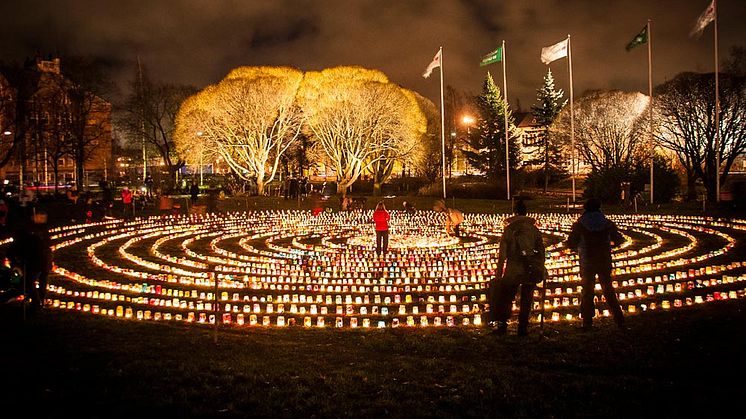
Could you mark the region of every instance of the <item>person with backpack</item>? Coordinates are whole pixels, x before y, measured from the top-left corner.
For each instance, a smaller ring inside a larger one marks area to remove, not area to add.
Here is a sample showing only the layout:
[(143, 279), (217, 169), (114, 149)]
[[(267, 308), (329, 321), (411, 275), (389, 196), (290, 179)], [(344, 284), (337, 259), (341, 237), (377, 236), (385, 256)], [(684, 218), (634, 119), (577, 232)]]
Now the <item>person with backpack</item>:
[(514, 204), (514, 215), (505, 220), (506, 226), (500, 241), (498, 262), (496, 274), (490, 285), (490, 324), (494, 326), (493, 333), (503, 335), (507, 333), (508, 321), (511, 314), (512, 303), (520, 286), (520, 307), (517, 334), (522, 337), (528, 334), (528, 324), (530, 313), (533, 303), (533, 293), (537, 283), (543, 282), (547, 275), (544, 261), (545, 255), (545, 248), (542, 235), (535, 223), (535, 219), (527, 216), (527, 209), (524, 201), (520, 200)]
[(619, 233), (615, 224), (607, 219), (601, 211), (601, 201), (596, 198), (590, 198), (584, 205), (584, 213), (572, 226), (571, 232), (565, 242), (567, 248), (578, 250), (582, 285), (581, 313), (583, 321), (583, 329), (591, 329), (595, 312), (594, 301), (596, 276), (601, 285), (603, 293), (614, 320), (621, 329), (624, 325), (624, 317), (611, 281), (612, 261), (611, 251), (612, 245), (617, 246), (624, 242), (624, 237)]

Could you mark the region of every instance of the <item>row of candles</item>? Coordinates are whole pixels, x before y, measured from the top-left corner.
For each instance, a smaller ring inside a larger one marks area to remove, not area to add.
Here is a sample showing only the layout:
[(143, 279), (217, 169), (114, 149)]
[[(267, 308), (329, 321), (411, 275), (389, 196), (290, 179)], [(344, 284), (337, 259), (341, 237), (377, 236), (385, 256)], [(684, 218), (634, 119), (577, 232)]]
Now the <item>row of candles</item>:
[[(406, 314), (457, 312), (469, 313), (481, 311), (480, 305), (486, 301), (486, 294), (468, 295), (439, 295), (415, 296), (411, 294), (390, 296), (368, 295), (292, 294), (251, 296), (223, 291), (219, 294), (219, 303), (237, 310), (240, 305), (243, 312), (265, 313), (284, 312), (298, 313), (325, 314), (333, 307), (336, 314), (387, 315), (391, 312)], [(212, 310), (216, 295), (209, 292), (187, 291), (142, 284), (140, 290), (130, 287), (121, 293), (94, 290), (79, 291), (58, 286), (50, 286), (51, 291), (64, 295), (94, 300), (125, 301), (140, 304), (198, 310)], [(746, 280), (746, 276), (734, 276), (724, 275), (719, 278), (650, 285), (625, 292), (618, 292), (618, 300), (635, 304), (646, 301), (652, 296), (693, 294), (735, 286), (737, 290)], [(581, 290), (570, 288), (544, 289), (544, 307), (578, 307)], [(541, 299), (541, 288), (535, 291), (535, 299)]]
[[(130, 306), (115, 305), (108, 308), (98, 304), (53, 299), (51, 303), (52, 307), (126, 318), (135, 318), (139, 320), (169, 320), (214, 324), (217, 317), (216, 312), (207, 307), (205, 311), (189, 311), (185, 313), (169, 311), (154, 311), (147, 309), (134, 309)], [(305, 313), (301, 312), (284, 315), (280, 312), (275, 315), (246, 314), (251, 311), (239, 312), (234, 305), (232, 311), (219, 313), (222, 324), (230, 324), (256, 326), (287, 326), (300, 325), (299, 320), (303, 317), (303, 326), (309, 327), (313, 326), (312, 319), (316, 318), (316, 326), (325, 327), (325, 315), (331, 314), (323, 310), (319, 313)], [(746, 297), (746, 289), (725, 292), (717, 292), (683, 298), (653, 302), (624, 306), (628, 314), (634, 314), (640, 311), (655, 310), (659, 308), (664, 310), (708, 302)], [(482, 313), (475, 313), (474, 310), (459, 312), (454, 310), (452, 315), (442, 315), (446, 312), (440, 312), (436, 315), (420, 315), (416, 311), (409, 315), (401, 311), (397, 314), (406, 318), (406, 326), (453, 326), (457, 324), (479, 326), (482, 322)], [(359, 317), (351, 313), (346, 314), (337, 309), (335, 320), (336, 327), (358, 327), (358, 318), (362, 319), (362, 327), (370, 327), (372, 323), (380, 327), (396, 327), (402, 324), (395, 313), (388, 319), (389, 313), (382, 313), (377, 317), (375, 312), (369, 317)], [(551, 311), (550, 320), (554, 322), (562, 320), (571, 321), (581, 317), (568, 312)], [(541, 314), (536, 313), (539, 303), (535, 302), (534, 307), (535, 321), (541, 321)], [(609, 310), (596, 310), (596, 316), (609, 316)], [(226, 305), (226, 309), (230, 310), (232, 306)], [(414, 323), (417, 317), (420, 324)], [(365, 312), (359, 316), (366, 316)]]

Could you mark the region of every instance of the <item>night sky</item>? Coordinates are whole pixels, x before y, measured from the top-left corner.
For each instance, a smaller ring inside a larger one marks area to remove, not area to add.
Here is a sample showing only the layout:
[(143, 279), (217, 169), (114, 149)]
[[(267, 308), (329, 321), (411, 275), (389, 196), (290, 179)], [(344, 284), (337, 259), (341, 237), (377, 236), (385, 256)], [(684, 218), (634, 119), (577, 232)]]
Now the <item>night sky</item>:
[[(252, 1), (192, 0), (176, 1), (154, 0), (137, 1), (71, 0), (5, 0), (0, 3), (0, 59), (21, 62), (27, 56), (56, 52), (96, 56), (109, 65), (114, 79), (121, 86), (134, 75), (138, 54), (155, 79), (200, 87), (218, 81), (233, 68), (242, 65), (286, 65), (309, 71), (340, 65), (356, 65), (383, 70), (392, 81), (419, 92), (439, 103), (439, 83), (437, 70), (429, 80), (420, 76), (441, 45), (444, 49), (445, 84), (469, 93), (478, 93), (488, 68), (502, 87), (502, 65), (479, 68), (480, 57), (506, 39), (509, 100), (514, 107), (518, 99), (525, 110), (535, 101), (535, 93), (547, 68), (539, 60), (540, 49), (572, 36), (574, 86), (577, 97), (589, 89), (617, 89), (647, 91), (647, 46), (642, 46), (626, 53), (624, 46), (642, 29), (648, 18), (653, 20), (652, 34), (654, 83), (660, 83), (683, 71), (713, 72), (713, 24), (708, 25), (700, 39), (690, 38), (688, 33), (710, 0), (641, 0), (611, 1), (571, 0), (410, 0)], [(740, 0), (719, 1), (719, 51), (722, 60), (733, 46), (746, 46), (746, 1)], [(566, 58), (550, 64), (559, 88), (568, 91)]]

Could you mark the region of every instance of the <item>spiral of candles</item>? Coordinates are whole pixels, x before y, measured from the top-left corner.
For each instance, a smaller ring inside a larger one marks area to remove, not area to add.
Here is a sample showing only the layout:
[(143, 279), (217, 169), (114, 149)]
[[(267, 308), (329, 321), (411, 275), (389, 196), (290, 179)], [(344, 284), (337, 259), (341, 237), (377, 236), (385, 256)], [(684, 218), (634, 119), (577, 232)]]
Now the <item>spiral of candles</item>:
[[(494, 277), (504, 214), (466, 214), (461, 238), (446, 235), (437, 214), (426, 210), (411, 214), (392, 210), (390, 252), (376, 257), (371, 213), (360, 211), (314, 215), (309, 211), (258, 211), (252, 212), (112, 220), (57, 228), (52, 231), (55, 265), (48, 292), (49, 304), (55, 308), (142, 321), (162, 321), (224, 325), (228, 327), (342, 327), (360, 328), (480, 326), (484, 320), (490, 278)], [(612, 216), (627, 240), (614, 251), (614, 284), (623, 307), (628, 315), (640, 315), (648, 310), (674, 310), (681, 307), (743, 297), (746, 292), (746, 266), (734, 248), (746, 238), (746, 220), (721, 220), (704, 217), (653, 215)], [(534, 214), (547, 245), (547, 266), (550, 276), (543, 288), (536, 288), (534, 309), (544, 307), (548, 322), (578, 321), (579, 315), (580, 283), (577, 255), (562, 245), (575, 217), (567, 214)], [(81, 253), (87, 254), (87, 264), (79, 263)], [(603, 304), (597, 315), (608, 316)], [(540, 320), (537, 309), (532, 320)]]

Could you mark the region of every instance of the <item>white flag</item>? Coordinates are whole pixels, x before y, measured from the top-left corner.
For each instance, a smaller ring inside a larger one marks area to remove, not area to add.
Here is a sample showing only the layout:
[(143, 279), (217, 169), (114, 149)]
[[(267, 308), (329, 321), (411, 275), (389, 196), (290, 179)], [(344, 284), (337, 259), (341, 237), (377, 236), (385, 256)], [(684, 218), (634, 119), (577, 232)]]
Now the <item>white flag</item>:
[(439, 50), (436, 54), (433, 60), (427, 67), (423, 75), (424, 78), (428, 78), (431, 74), (431, 73), (436, 67), (440, 67), (441, 63), (441, 50)]
[(690, 32), (690, 36), (700, 36), (702, 32), (708, 24), (714, 21), (715, 17), (715, 0), (712, 1), (708, 7), (699, 17), (695, 25)]
[(541, 61), (547, 65), (556, 60), (567, 56), (568, 50), (568, 38), (551, 46), (542, 48), (541, 55)]

